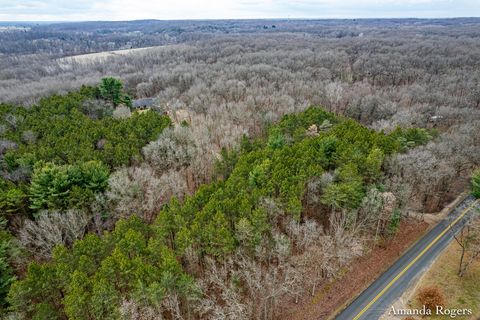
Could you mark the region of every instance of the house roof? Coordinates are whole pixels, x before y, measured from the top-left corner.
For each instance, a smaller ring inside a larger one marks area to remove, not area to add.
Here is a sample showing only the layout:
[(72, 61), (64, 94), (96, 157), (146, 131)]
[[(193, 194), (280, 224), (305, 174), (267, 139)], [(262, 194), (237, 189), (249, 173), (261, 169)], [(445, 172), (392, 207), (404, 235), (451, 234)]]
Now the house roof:
[(155, 99), (153, 98), (141, 98), (143, 99), (139, 99), (133, 100), (132, 104), (134, 108), (145, 107), (147, 107), (155, 105)]

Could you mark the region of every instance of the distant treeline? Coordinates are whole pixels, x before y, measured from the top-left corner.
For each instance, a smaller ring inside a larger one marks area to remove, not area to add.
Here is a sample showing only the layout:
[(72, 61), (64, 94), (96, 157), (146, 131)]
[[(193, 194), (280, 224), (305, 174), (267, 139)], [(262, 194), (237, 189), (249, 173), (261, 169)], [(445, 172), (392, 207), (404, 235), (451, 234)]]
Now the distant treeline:
[[(4, 23), (5, 26), (21, 26), (29, 29), (11, 30), (0, 32), (0, 54), (47, 54), (57, 56), (65, 56), (113, 50), (136, 48), (168, 44), (181, 43), (194, 40), (207, 39), (220, 34), (265, 33), (306, 33), (328, 38), (356, 37), (360, 35), (376, 36), (389, 31), (409, 32), (413, 29), (417, 32), (429, 34), (447, 33), (451, 36), (477, 37), (475, 30), (480, 23), (480, 19), (474, 18), (460, 18), (458, 19), (352, 19), (330, 20), (303, 20), (299, 19), (259, 20), (172, 21), (150, 20), (107, 22), (44, 23), (40, 24), (30, 23)], [(461, 34), (455, 31), (447, 31), (450, 26), (461, 27)]]

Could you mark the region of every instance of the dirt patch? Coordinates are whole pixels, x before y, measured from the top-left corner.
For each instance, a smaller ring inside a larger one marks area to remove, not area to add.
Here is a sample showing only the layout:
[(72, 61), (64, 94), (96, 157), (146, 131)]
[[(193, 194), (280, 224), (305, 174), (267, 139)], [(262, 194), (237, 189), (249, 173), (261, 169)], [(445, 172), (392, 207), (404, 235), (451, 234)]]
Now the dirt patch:
[(353, 260), (349, 267), (345, 269), (340, 277), (333, 281), (322, 285), (314, 297), (305, 297), (301, 303), (296, 304), (292, 301), (283, 307), (284, 311), (278, 314), (282, 314), (281, 319), (301, 320), (322, 319), (328, 319), (334, 315), (336, 311), (341, 308), (355, 297), (401, 256), (411, 245), (425, 233), (429, 226), (427, 223), (414, 220), (404, 220), (401, 224), (399, 233), (393, 238), (382, 243), (380, 243), (367, 254), (363, 256)]

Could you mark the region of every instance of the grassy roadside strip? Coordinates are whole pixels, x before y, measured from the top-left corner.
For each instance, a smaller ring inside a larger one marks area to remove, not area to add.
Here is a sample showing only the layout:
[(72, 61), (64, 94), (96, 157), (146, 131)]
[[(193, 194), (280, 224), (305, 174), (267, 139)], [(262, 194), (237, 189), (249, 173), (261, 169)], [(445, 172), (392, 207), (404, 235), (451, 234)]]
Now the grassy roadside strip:
[[(432, 264), (430, 268), (421, 276), (415, 289), (409, 297), (409, 307), (419, 307), (417, 299), (418, 293), (422, 288), (434, 285), (442, 291), (445, 298), (445, 307), (451, 309), (464, 309), (462, 308), (472, 309), (473, 315), (468, 319), (479, 319), (480, 315), (480, 285), (478, 281), (480, 274), (480, 261), (474, 262), (467, 273), (461, 278), (457, 275), (460, 247), (454, 240)], [(449, 319), (449, 316), (433, 315), (429, 319)]]

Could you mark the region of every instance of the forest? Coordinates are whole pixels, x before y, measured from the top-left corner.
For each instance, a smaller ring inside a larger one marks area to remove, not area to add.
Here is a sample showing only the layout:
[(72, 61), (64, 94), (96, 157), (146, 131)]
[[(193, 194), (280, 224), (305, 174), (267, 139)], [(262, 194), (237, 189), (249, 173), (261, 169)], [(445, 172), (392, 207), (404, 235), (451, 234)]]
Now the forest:
[[(316, 237), (333, 237), (332, 232), (337, 232), (333, 250), (344, 250), (343, 254), (322, 265), (318, 280), (350, 259), (364, 245), (354, 235), (374, 233), (378, 236), (395, 233), (400, 217), (398, 209), (382, 210), (388, 189), (381, 182), (384, 157), (427, 143), (433, 136), (425, 129), (397, 129), (386, 135), (363, 127), (354, 121), (313, 106), (300, 113), (284, 116), (280, 122), (269, 127), (264, 137), (250, 139), (244, 136), (239, 150), (224, 150), (216, 166), (216, 178), (190, 195), (180, 187), (160, 197), (176, 178), (161, 180), (172, 171), (182, 174), (182, 167), (188, 166), (194, 148), (187, 122), (174, 126), (167, 117), (151, 111), (119, 119), (107, 115), (95, 121), (82, 112), (84, 103), (97, 97), (95, 88), (84, 87), (78, 92), (44, 99), (21, 117), (25, 109), (2, 104), (5, 117), (21, 123), (5, 129), (4, 136), (10, 138), (12, 145), (4, 155), (2, 210), (11, 229), (23, 224), (18, 231), (19, 247), (28, 263), (23, 279), (13, 283), (3, 304), (23, 318), (46, 319), (113, 319), (129, 313), (152, 312), (169, 318), (182, 317), (190, 318), (208, 314), (218, 318), (231, 313), (232, 304), (243, 304), (239, 318), (245, 311), (252, 317), (270, 317), (279, 298), (285, 294), (299, 294), (309, 272), (285, 264), (294, 252), (305, 252)], [(267, 273), (263, 285), (273, 285), (275, 295), (260, 308), (253, 303), (264, 294), (246, 282), (259, 280), (244, 272), (256, 273), (263, 270)], [(236, 290), (245, 291), (245, 297), (231, 297), (224, 307), (221, 302), (225, 295), (235, 295)], [(271, 283), (269, 271), (284, 277)], [(6, 257), (11, 240), (5, 232)], [(237, 288), (225, 286), (238, 277)], [(214, 271), (223, 263), (224, 273)], [(224, 278), (210, 280), (209, 275)]]
[(428, 27), (432, 33), (436, 26), (463, 25), (462, 31), (471, 32), (471, 27), (477, 22), (475, 18), (461, 18), (453, 20), (390, 19), (332, 20), (291, 20), (287, 19), (265, 20), (184, 20), (177, 21), (153, 20), (123, 21), (101, 21), (57, 23), (35, 23), (31, 22), (15, 23), (0, 22), (0, 53), (11, 55), (23, 55), (40, 54), (58, 57), (113, 50), (137, 48), (181, 43), (203, 39), (207, 39), (225, 34), (242, 34), (251, 33), (260, 34), (283, 33), (307, 33), (326, 38), (339, 38), (347, 36), (358, 36), (364, 31), (359, 28), (366, 27), (377, 34), (376, 27), (394, 29), (403, 24), (420, 25)]
[[(470, 176), (480, 163), (480, 78), (479, 19), (409, 20), (282, 20), (166, 22), (146, 21), (102, 24), (103, 34), (97, 34), (99, 23), (51, 24), (1, 32), (0, 71), (0, 312), (8, 319), (159, 319), (281, 319), (281, 305), (313, 295), (319, 286), (336, 278), (353, 261), (386, 239), (393, 239), (404, 221), (438, 210), (470, 186)], [(70, 55), (144, 46), (159, 46), (108, 57), (78, 56), (69, 61)], [(155, 105), (147, 109), (136, 109), (134, 100), (154, 97)], [(478, 193), (478, 172), (473, 181), (474, 192)], [(158, 32), (171, 34), (167, 39)]]

